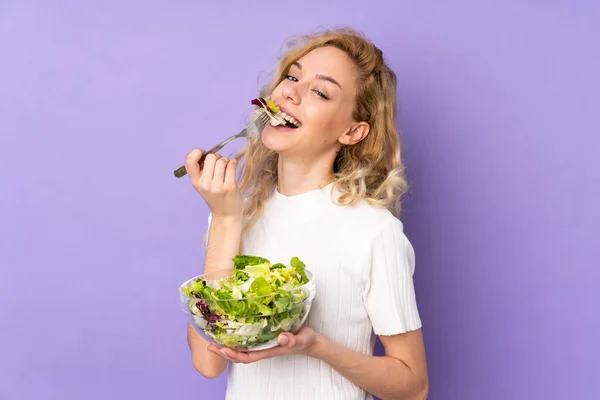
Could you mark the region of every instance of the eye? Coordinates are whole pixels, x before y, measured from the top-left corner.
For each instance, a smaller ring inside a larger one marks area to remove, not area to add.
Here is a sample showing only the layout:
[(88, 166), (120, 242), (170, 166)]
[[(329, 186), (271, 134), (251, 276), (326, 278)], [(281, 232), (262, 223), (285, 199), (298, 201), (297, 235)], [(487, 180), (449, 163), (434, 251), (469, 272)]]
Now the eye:
[(326, 100), (328, 100), (328, 98), (325, 94), (318, 90), (313, 90), (318, 96)]
[(289, 74), (287, 74), (286, 76), (285, 74), (285, 79), (286, 79), (290, 80), (294, 82), (298, 82), (298, 79), (295, 77)]

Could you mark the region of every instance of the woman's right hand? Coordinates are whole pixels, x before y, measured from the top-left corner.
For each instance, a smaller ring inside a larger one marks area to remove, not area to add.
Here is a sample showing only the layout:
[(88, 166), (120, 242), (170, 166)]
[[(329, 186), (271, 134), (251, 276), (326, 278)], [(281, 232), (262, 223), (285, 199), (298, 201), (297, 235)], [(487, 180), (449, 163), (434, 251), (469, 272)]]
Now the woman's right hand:
[(224, 158), (217, 154), (208, 154), (205, 159), (202, 166), (198, 163), (204, 151), (199, 149), (194, 149), (186, 155), (185, 167), (188, 175), (193, 186), (207, 204), (214, 218), (215, 217), (241, 219), (243, 215), (244, 203), (237, 183), (236, 176), (237, 160)]

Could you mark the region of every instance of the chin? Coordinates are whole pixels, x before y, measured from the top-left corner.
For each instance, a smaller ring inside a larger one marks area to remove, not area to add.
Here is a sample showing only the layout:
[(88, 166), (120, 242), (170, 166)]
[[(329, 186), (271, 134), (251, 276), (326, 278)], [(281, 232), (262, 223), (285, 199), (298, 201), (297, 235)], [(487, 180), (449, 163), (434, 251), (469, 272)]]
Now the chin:
[(264, 129), (261, 135), (261, 140), (265, 147), (278, 153), (281, 153), (294, 148), (297, 142), (299, 128), (296, 129), (280, 127), (274, 127), (268, 124)]

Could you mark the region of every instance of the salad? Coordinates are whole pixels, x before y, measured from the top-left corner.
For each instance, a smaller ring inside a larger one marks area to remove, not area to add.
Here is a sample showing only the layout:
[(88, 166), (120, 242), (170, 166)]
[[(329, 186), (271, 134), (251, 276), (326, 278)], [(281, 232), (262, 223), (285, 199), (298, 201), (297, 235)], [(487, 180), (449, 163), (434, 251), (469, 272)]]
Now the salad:
[(210, 281), (203, 280), (204, 275), (192, 280), (189, 284), (181, 287), (181, 291), (186, 297), (187, 305), (195, 323), (205, 334), (216, 342), (232, 348), (249, 348), (274, 341), (280, 333), (298, 328), (303, 322), (308, 312), (312, 296), (305, 264), (296, 257), (291, 258), (289, 266), (279, 263), (273, 264), (265, 258), (247, 255), (239, 255), (233, 258), (234, 268), (228, 276)]
[(279, 108), (274, 102), (269, 99), (265, 99), (261, 97), (257, 97), (251, 101), (252, 104), (260, 107), (269, 109), (272, 113), (277, 114), (281, 111), (280, 110)]
[(271, 124), (275, 126), (280, 125), (291, 128), (299, 128), (302, 124), (292, 116), (288, 115), (275, 104), (272, 100), (261, 97), (257, 97), (252, 100), (251, 104), (255, 105), (262, 109), (270, 116)]

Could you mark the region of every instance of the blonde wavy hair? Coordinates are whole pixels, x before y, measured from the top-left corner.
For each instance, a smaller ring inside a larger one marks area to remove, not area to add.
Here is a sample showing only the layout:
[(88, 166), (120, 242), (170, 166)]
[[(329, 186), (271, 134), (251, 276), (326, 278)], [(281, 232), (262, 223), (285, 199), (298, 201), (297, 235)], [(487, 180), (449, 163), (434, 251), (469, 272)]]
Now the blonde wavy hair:
[[(408, 188), (401, 156), (399, 137), (395, 122), (396, 114), (396, 75), (385, 63), (382, 51), (358, 32), (349, 28), (322, 31), (315, 34), (302, 36), (288, 42), (287, 51), (280, 57), (273, 79), (260, 92), (261, 97), (269, 97), (278, 84), (284, 79), (292, 64), (314, 49), (326, 46), (333, 46), (347, 53), (354, 62), (359, 72), (353, 117), (355, 121), (364, 121), (370, 125), (370, 132), (361, 142), (350, 146), (342, 146), (333, 165), (334, 185), (341, 193), (336, 205), (351, 205), (362, 200), (376, 206), (389, 209), (396, 216), (400, 215), (400, 198)], [(277, 187), (277, 175), (278, 153), (266, 148), (259, 137), (249, 139), (246, 145), (235, 157), (239, 160), (240, 188), (246, 201), (244, 232), (253, 226), (263, 213), (265, 201)]]

